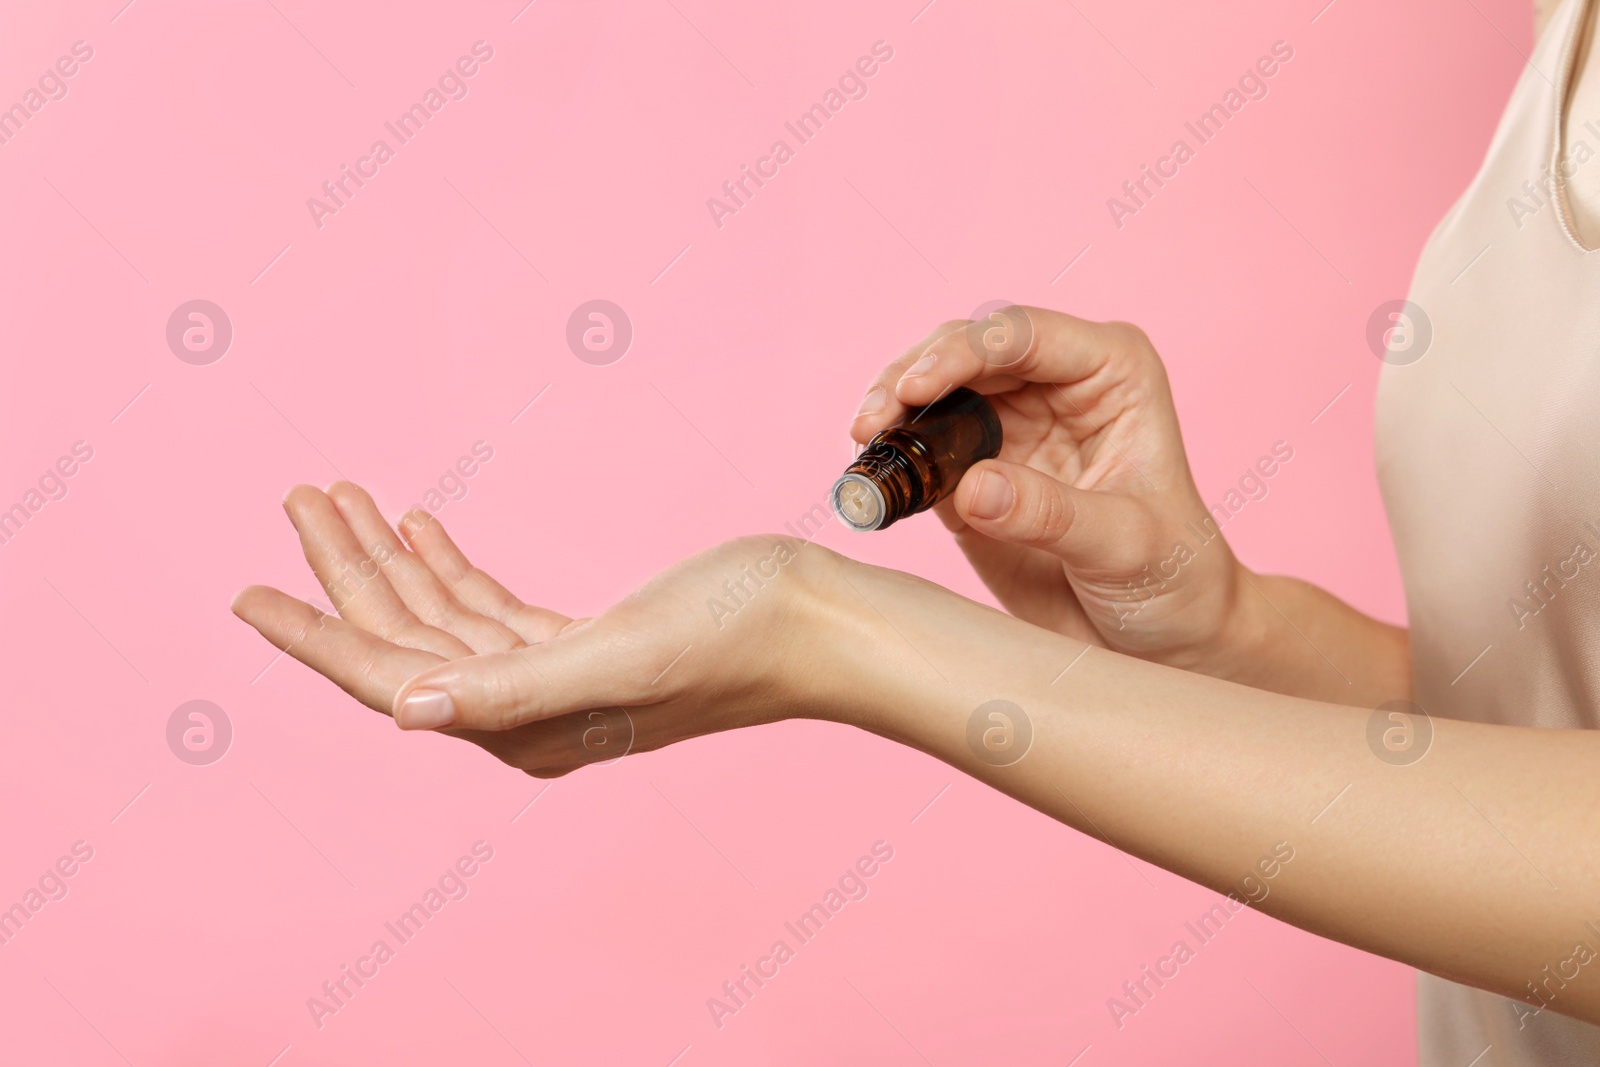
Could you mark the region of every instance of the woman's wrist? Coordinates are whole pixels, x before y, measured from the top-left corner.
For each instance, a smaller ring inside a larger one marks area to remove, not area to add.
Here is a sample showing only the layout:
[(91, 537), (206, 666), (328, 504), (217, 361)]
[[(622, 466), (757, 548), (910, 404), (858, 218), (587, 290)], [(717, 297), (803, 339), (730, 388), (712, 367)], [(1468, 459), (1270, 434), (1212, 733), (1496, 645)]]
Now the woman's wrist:
[(1271, 692), (1353, 706), (1373, 707), (1386, 700), (1406, 698), (1410, 692), (1410, 665), (1406, 631), (1367, 616), (1326, 591), (1302, 580), (1285, 576), (1256, 574), (1237, 564), (1234, 577), (1236, 589), (1229, 612), (1219, 629), (1214, 655), (1198, 672)]
[(796, 714), (849, 724), (933, 754), (954, 764), (967, 766), (967, 720), (984, 704), (998, 700), (1034, 701), (1070, 668), (1085, 646), (907, 573), (864, 564), (822, 549), (803, 571), (790, 602), (797, 628), (785, 685), (793, 694)]
[(1283, 624), (1280, 616), (1270, 620), (1263, 612), (1272, 610), (1260, 592), (1260, 578), (1235, 559), (1227, 578), (1229, 587), (1221, 617), (1204, 663), (1194, 670), (1215, 677), (1259, 688), (1263, 665), (1271, 658), (1271, 643), (1277, 628)]
[(895, 662), (900, 650), (892, 643), (893, 626), (884, 612), (899, 613), (898, 597), (882, 578), (891, 573), (810, 543), (800, 549), (781, 624), (786, 631), (780, 687), (794, 716), (838, 722), (878, 732), (892, 706), (905, 695), (896, 688), (903, 668)]
[(1251, 586), (1257, 579), (1228, 552), (1225, 567), (1216, 575), (1205, 577), (1182, 592), (1188, 599), (1179, 607), (1169, 609), (1168, 641), (1145, 651), (1135, 648), (1118, 649), (1138, 658), (1185, 671), (1249, 684), (1246, 678), (1258, 665), (1266, 633), (1264, 621), (1255, 610), (1262, 602)]
[(1166, 663), (1194, 672), (1256, 688), (1294, 694), (1293, 676), (1299, 669), (1298, 660), (1284, 646), (1285, 635), (1295, 635), (1294, 627), (1271, 592), (1278, 579), (1256, 574), (1235, 559), (1227, 578), (1228, 590), (1213, 636), (1201, 654), (1190, 663)]

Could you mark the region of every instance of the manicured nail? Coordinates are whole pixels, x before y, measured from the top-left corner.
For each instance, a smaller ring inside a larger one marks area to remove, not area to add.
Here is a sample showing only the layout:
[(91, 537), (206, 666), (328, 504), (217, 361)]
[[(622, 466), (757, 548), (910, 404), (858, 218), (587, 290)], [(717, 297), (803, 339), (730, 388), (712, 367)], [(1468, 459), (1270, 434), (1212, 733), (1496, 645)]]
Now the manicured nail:
[(455, 719), (455, 710), (450, 695), (440, 690), (418, 689), (409, 694), (397, 711), (396, 720), (398, 727), (407, 730), (436, 729), (450, 725)]
[(969, 504), (969, 511), (973, 516), (983, 519), (999, 519), (1011, 509), (1014, 499), (1014, 492), (1009, 480), (989, 470), (981, 470)]
[(936, 355), (930, 351), (922, 357), (906, 371), (904, 377), (913, 377), (925, 374), (932, 369), (936, 361)]
[(886, 391), (881, 387), (875, 387), (866, 394), (857, 413), (857, 418), (876, 413), (884, 409), (887, 400)]

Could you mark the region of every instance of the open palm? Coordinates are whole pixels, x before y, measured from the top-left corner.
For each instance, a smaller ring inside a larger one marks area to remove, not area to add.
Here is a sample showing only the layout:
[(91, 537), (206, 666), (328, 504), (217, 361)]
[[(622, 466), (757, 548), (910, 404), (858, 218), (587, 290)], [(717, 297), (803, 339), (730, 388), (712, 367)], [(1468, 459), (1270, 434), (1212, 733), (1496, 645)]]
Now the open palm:
[[(339, 482), (324, 491), (299, 485), (285, 497), (284, 507), (298, 533), (305, 557), (339, 614), (333, 617), (305, 602), (263, 585), (247, 588), (234, 599), (233, 611), (275, 645), (320, 673), (369, 708), (389, 714), (405, 681), (448, 662), (521, 650), (547, 641), (580, 624), (554, 611), (526, 604), (471, 564), (433, 516), (413, 510), (401, 522), (404, 539), (381, 516), (369, 494), (349, 482)], [(505, 730), (453, 728), (443, 731), (474, 742), (507, 763), (543, 778), (652, 745), (650, 738), (633, 738), (633, 720), (619, 708), (592, 708), (527, 723)]]

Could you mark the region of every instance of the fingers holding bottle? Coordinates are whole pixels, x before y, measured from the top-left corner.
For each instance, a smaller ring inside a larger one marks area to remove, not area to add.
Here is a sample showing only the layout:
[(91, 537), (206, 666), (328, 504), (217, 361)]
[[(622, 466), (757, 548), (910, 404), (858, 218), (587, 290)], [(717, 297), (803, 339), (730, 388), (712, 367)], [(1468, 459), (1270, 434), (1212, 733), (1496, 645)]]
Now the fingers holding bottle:
[(989, 397), (1002, 421), (1007, 443), (1003, 457), (1045, 468), (1068, 480), (1088, 468), (1096, 452), (1102, 453), (1100, 466), (1147, 481), (1146, 489), (1177, 486), (1189, 480), (1165, 368), (1146, 334), (1123, 322), (1093, 322), (1056, 311), (1013, 305), (997, 309), (983, 319), (948, 321), (887, 366), (875, 380), (851, 426), (851, 436), (862, 445), (883, 430), (904, 423), (912, 412), (966, 387)]
[[(1078, 636), (1087, 620), (1110, 646), (1156, 659), (1214, 643), (1235, 610), (1239, 565), (1219, 533), (1203, 530), (1209, 519), (1190, 472), (1166, 369), (1145, 332), (1124, 322), (1097, 322), (1034, 307), (1004, 306), (973, 322), (947, 323), (887, 367), (876, 382), (883, 408), (854, 422), (851, 434), (863, 443), (877, 434), (915, 431), (920, 412), (965, 388), (985, 395), (1001, 424), (1003, 444), (962, 473), (956, 493), (934, 506), (986, 584), (1007, 607), (1029, 621)], [(890, 475), (916, 466), (909, 461), (882, 465)], [(926, 448), (913, 453), (943, 454), (944, 449)]]
[(910, 347), (880, 372), (866, 391), (851, 426), (851, 436), (859, 443), (865, 444), (878, 431), (902, 421), (910, 407), (896, 396), (897, 384), (909, 368), (920, 361), (933, 346), (946, 337), (957, 333), (967, 328), (968, 320), (950, 320), (937, 327), (919, 342)]
[(982, 319), (945, 323), (935, 334), (888, 366), (878, 382), (886, 387), (887, 394), (904, 407), (922, 406), (963, 384), (984, 393), (1004, 392), (1026, 383), (1069, 385), (1090, 379), (1109, 368), (1125, 376), (1147, 369), (1154, 350), (1138, 328), (1117, 322), (1094, 322), (1052, 310), (1013, 305), (995, 310)]

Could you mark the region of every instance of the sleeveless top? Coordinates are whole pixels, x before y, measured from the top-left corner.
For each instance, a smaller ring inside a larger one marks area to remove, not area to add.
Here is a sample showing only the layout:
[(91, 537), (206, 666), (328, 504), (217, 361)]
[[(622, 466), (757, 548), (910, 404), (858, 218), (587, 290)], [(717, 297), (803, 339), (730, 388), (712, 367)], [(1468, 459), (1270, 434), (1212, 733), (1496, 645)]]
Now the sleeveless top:
[[(1563, 0), (1513, 92), (1478, 175), (1431, 235), (1419, 260), (1408, 304), (1376, 312), (1368, 336), (1387, 336), (1375, 417), (1378, 474), (1405, 581), (1417, 705), (1431, 716), (1560, 729), (1600, 727), (1600, 398), (1600, 255), (1581, 246), (1557, 177), (1559, 166), (1600, 168), (1600, 115), (1574, 115), (1563, 147), (1562, 122), (1588, 0)], [(1423, 973), (1418, 985), (1420, 1061), (1425, 1067), (1600, 1064), (1600, 1027)]]

